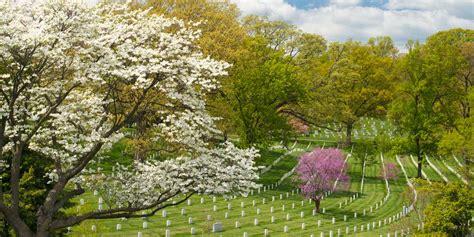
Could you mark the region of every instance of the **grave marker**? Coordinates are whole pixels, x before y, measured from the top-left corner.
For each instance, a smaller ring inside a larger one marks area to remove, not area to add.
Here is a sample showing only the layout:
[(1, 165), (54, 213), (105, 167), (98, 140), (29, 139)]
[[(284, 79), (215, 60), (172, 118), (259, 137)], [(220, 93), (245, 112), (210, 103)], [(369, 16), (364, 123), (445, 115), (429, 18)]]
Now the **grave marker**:
[(222, 223), (218, 222), (217, 222), (215, 223), (214, 223), (212, 228), (212, 232), (222, 232), (223, 230), (223, 228)]

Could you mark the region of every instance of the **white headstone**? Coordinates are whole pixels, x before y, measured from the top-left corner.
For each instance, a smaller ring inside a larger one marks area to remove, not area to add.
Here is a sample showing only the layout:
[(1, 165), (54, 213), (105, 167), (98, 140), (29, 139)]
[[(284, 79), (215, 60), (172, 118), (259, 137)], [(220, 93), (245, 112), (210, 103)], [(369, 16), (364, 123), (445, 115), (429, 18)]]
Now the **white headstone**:
[(273, 216), (271, 216), (271, 223), (275, 223), (275, 217)]
[(312, 215), (315, 216), (316, 214), (316, 210), (314, 208), (312, 211)]
[(166, 227), (170, 227), (171, 225), (171, 220), (167, 220), (166, 223)]
[(96, 225), (92, 225), (91, 227), (91, 231), (94, 232), (96, 232), (97, 228), (96, 229)]
[(245, 215), (245, 211), (243, 209), (241, 212), (241, 216), (244, 217)]
[(284, 233), (288, 233), (288, 227), (286, 224), (283, 229)]
[(142, 227), (143, 229), (147, 229), (148, 227), (148, 223), (146, 221), (142, 223)]
[(244, 232), (243, 235), (243, 237), (248, 237), (248, 233), (246, 232)]
[(117, 224), (116, 226), (116, 230), (119, 231), (121, 230), (121, 224)]
[(162, 212), (162, 217), (165, 218), (167, 217), (167, 212), (168, 211), (164, 210)]
[(226, 220), (227, 218), (228, 220), (229, 215), (228, 212), (225, 212), (225, 216), (224, 214)]
[(319, 228), (321, 225), (321, 220), (318, 220), (317, 224)]
[(192, 203), (191, 199), (188, 199), (187, 201), (187, 205), (191, 205)]
[(322, 211), (323, 214), (325, 214), (325, 208), (323, 208)]
[(213, 201), (215, 204), (216, 201), (216, 197), (214, 195), (213, 197)]
[(200, 202), (202, 205), (204, 203), (204, 199), (205, 198), (201, 197)]
[(216, 212), (217, 210), (217, 206), (215, 205), (213, 205), (213, 211)]
[(274, 207), (272, 205), (270, 208), (270, 213), (273, 213), (274, 211)]
[(137, 237), (143, 237), (143, 236), (142, 232), (138, 232), (137, 235)]
[(335, 224), (336, 221), (335, 217), (332, 217), (332, 224)]
[(190, 229), (191, 235), (195, 235), (196, 234), (196, 230), (195, 227), (191, 227), (191, 231)]
[(188, 220), (188, 224), (193, 224), (193, 220), (192, 217), (189, 217)]
[(258, 216), (260, 213), (260, 208), (257, 208), (256, 212)]
[(357, 212), (354, 212), (354, 218), (357, 218)]
[(347, 221), (347, 215), (344, 215), (344, 221)]
[(85, 203), (84, 199), (81, 198), (80, 201), (80, 205), (84, 205)]
[(166, 229), (165, 232), (165, 237), (171, 237), (171, 231), (168, 229)]
[(237, 220), (235, 223), (235, 228), (240, 228), (240, 224)]
[(295, 207), (295, 203), (292, 203), (292, 209), (296, 208)]
[(240, 208), (244, 208), (245, 206), (244, 202), (241, 202), (240, 206), (242, 207)]
[(305, 230), (306, 225), (304, 224), (306, 223), (302, 223), (301, 225), (301, 229), (304, 230)]
[(264, 229), (264, 236), (268, 236), (269, 234), (269, 230), (268, 229)]
[(185, 215), (186, 214), (186, 210), (183, 208), (181, 208), (181, 215)]
[(288, 212), (286, 215), (286, 220), (290, 220), (290, 214)]
[(304, 218), (304, 211), (301, 211), (300, 213), (300, 217), (303, 218)]
[(258, 219), (255, 218), (254, 221), (254, 225), (257, 226), (259, 222), (258, 223)]
[(223, 230), (223, 228), (222, 223), (218, 222), (217, 222), (213, 224), (212, 231), (215, 232), (222, 232)]
[(256, 201), (254, 199), (252, 202), (252, 206), (255, 206), (256, 205)]

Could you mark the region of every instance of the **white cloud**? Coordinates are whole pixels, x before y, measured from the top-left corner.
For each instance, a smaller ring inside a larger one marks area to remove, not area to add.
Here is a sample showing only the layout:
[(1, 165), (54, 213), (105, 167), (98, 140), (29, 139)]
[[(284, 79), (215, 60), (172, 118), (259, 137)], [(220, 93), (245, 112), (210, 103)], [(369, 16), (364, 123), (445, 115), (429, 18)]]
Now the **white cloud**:
[[(341, 0), (332, 0), (331, 4), (324, 7), (309, 9), (297, 9), (283, 0), (271, 1), (232, 0), (237, 4), (244, 14), (252, 14), (265, 15), (274, 20), (285, 20), (296, 25), (304, 31), (319, 34), (331, 41), (343, 41), (351, 38), (361, 41), (365, 41), (371, 37), (383, 35), (391, 36), (399, 48), (403, 48), (408, 39), (423, 40), (428, 36), (442, 30), (453, 28), (467, 28), (474, 29), (474, 17), (464, 17), (466, 11), (473, 3), (462, 5), (463, 0), (456, 1), (452, 0), (446, 0), (442, 8), (434, 3), (444, 0), (422, 0), (418, 1), (408, 0), (391, 0), (382, 8), (360, 6), (348, 4), (342, 6), (334, 3)], [(355, 4), (360, 1), (346, 0)], [(411, 2), (423, 2), (416, 4)]]
[(411, 9), (414, 10), (426, 10), (430, 11), (439, 10), (445, 10), (450, 14), (459, 17), (463, 18), (474, 19), (474, 2), (471, 0), (415, 0), (389, 0), (384, 7), (388, 9), (395, 10)]
[(361, 0), (330, 0), (329, 3), (329, 5), (342, 6), (340, 7), (356, 6), (360, 4), (361, 2)]
[(291, 21), (297, 15), (298, 9), (283, 0), (231, 0), (231, 2), (236, 3), (244, 15), (254, 14), (257, 15), (265, 15), (274, 20), (282, 20)]

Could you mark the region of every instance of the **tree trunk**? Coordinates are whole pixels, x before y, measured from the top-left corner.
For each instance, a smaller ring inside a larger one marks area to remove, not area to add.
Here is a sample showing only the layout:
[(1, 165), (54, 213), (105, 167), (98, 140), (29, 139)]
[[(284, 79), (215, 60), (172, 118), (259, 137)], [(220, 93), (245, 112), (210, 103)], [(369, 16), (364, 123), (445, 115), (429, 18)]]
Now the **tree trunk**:
[(352, 145), (352, 134), (353, 126), (353, 122), (350, 122), (346, 124), (346, 137), (345, 144), (348, 148), (349, 147)]
[(313, 199), (313, 200), (315, 204), (315, 208), (317, 213), (320, 213), (320, 201), (322, 200), (318, 199)]
[(416, 140), (417, 154), (417, 160), (418, 164), (417, 165), (417, 178), (422, 178), (422, 163), (423, 159), (421, 151), (420, 143), (420, 139), (421, 138), (417, 137), (414, 139)]
[(138, 161), (143, 162), (146, 160), (146, 145), (142, 143), (143, 141), (140, 140), (144, 139), (144, 135), (145, 137), (145, 132), (147, 128), (144, 116), (142, 113), (138, 118), (136, 122), (136, 137), (140, 142), (138, 142), (135, 148), (134, 160)]

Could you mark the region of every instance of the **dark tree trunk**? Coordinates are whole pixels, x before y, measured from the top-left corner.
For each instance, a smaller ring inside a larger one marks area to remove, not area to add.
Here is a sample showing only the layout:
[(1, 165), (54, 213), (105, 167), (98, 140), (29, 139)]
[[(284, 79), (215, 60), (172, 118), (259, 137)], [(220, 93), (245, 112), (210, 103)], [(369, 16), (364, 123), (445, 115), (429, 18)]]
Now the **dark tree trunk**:
[(352, 144), (352, 134), (353, 126), (353, 122), (350, 122), (346, 124), (346, 133), (345, 146), (350, 147)]
[(422, 178), (422, 163), (423, 159), (421, 151), (420, 143), (420, 139), (421, 138), (417, 137), (414, 139), (416, 140), (417, 158), (417, 178)]
[(320, 213), (320, 204), (321, 200), (319, 199), (313, 199), (313, 200), (315, 204), (315, 209), (317, 213)]

